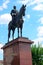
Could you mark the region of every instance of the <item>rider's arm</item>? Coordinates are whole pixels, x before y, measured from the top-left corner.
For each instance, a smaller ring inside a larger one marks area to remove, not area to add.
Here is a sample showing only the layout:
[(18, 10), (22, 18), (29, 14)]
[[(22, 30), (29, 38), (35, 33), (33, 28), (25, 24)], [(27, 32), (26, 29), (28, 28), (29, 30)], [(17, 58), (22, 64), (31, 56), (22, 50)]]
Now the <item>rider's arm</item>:
[(12, 15), (10, 16), (16, 15), (16, 14), (13, 9), (10, 14)]

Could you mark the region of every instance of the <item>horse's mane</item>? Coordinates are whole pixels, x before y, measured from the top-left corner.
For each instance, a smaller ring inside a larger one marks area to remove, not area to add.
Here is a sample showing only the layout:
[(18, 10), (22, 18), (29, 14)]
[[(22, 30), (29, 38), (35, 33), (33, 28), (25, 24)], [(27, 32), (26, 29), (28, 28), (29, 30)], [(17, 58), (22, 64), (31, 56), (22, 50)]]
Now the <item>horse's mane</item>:
[(22, 9), (23, 11), (24, 5), (22, 5), (21, 9), (20, 7), (20, 13)]

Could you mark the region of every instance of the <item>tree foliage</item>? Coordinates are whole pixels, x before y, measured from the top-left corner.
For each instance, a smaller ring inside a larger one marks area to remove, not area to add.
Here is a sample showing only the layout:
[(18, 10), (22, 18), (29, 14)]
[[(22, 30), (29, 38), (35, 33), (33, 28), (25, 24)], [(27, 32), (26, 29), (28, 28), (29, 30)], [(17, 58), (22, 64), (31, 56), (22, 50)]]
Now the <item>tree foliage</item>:
[(38, 48), (36, 45), (32, 45), (31, 49), (32, 53), (32, 61), (33, 65), (43, 65), (43, 47), (42, 49), (41, 45), (38, 44)]

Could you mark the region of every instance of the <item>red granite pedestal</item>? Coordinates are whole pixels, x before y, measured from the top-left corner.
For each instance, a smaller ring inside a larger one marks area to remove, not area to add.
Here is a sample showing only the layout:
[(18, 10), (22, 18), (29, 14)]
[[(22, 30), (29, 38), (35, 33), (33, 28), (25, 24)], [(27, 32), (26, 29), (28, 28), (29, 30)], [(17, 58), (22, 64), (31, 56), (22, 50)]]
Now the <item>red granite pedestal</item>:
[(21, 37), (23, 38), (15, 38), (17, 39), (10, 41), (12, 42), (7, 43), (3, 46), (4, 56), (3, 55), (4, 59), (4, 65), (32, 65), (32, 59), (31, 48), (31, 44), (34, 42), (32, 41), (27, 38)]

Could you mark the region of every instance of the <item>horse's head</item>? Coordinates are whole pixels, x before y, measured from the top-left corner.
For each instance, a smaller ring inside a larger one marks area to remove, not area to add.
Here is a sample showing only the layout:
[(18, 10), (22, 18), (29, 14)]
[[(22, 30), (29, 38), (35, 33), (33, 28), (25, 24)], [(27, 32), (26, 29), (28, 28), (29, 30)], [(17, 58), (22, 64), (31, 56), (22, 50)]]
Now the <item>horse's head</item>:
[(21, 11), (22, 16), (25, 16), (26, 5), (22, 5), (21, 10), (20, 8), (20, 13)]
[(23, 16), (25, 16), (26, 5), (23, 5)]

